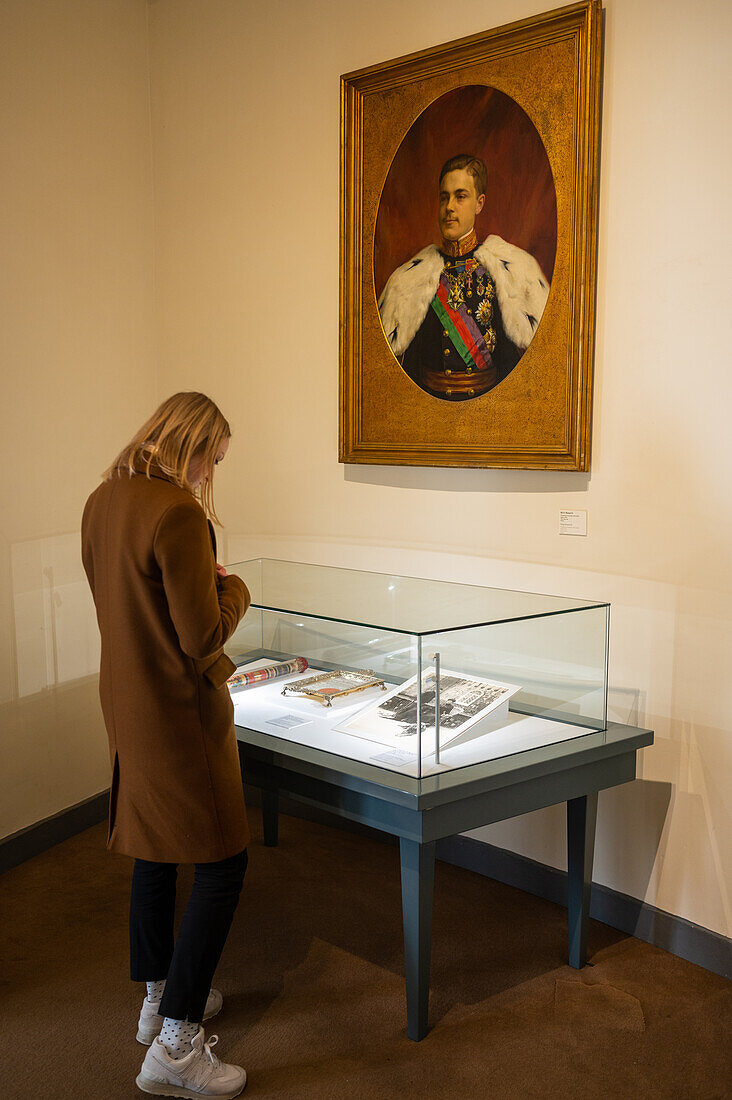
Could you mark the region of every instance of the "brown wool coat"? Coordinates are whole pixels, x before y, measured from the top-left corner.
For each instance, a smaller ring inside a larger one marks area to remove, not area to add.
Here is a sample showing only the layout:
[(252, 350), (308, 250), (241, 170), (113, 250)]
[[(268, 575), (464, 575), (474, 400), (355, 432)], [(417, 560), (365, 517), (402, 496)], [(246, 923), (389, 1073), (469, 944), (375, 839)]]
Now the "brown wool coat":
[(82, 524), (82, 558), (95, 602), (101, 637), (100, 697), (109, 740), (112, 769), (108, 849), (145, 860), (179, 863), (210, 862), (230, 857), (248, 846), (249, 834), (234, 727), (233, 705), (225, 682), (235, 667), (222, 649), (250, 603), (245, 584), (234, 575), (217, 581), (213, 530), (195, 498), (153, 466), (150, 478), (141, 472), (113, 477), (98, 487), (86, 503)]

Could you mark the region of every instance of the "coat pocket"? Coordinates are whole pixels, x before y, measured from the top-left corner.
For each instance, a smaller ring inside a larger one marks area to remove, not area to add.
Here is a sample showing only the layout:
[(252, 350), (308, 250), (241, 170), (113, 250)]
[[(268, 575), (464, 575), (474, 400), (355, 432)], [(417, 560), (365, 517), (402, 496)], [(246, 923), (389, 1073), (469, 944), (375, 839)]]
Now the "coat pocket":
[(203, 674), (212, 686), (217, 689), (222, 687), (228, 679), (236, 670), (236, 665), (225, 653), (221, 653), (208, 667), (203, 670)]

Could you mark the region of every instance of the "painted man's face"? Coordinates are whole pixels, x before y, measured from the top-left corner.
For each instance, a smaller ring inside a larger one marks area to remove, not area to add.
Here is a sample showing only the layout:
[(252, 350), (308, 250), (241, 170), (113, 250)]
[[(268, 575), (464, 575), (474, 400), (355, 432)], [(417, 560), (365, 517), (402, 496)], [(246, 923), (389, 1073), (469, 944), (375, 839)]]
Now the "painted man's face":
[(447, 173), (440, 182), (439, 203), (439, 224), (443, 239), (456, 242), (472, 230), (477, 214), (482, 210), (485, 200), (485, 195), (477, 196), (474, 176), (465, 169), (456, 169)]

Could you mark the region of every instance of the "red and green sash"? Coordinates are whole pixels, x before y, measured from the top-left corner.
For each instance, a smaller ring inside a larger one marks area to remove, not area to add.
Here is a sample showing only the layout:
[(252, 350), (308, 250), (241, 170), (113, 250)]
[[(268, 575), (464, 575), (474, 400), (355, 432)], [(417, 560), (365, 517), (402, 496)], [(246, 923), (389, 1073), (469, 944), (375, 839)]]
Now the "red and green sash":
[(481, 332), (472, 315), (468, 311), (464, 303), (456, 311), (447, 303), (451, 288), (448, 280), (443, 271), (436, 294), (431, 303), (431, 307), (437, 315), (454, 348), (468, 367), (479, 370), (487, 370), (492, 364), (492, 357)]

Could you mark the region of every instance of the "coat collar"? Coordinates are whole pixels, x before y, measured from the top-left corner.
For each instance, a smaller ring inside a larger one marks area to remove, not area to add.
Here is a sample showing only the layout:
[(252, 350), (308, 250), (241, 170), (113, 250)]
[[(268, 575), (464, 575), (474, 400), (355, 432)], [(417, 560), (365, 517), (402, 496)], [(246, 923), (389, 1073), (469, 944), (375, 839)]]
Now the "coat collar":
[(163, 470), (154, 459), (151, 463), (149, 469), (145, 460), (139, 458), (133, 462), (133, 466), (135, 473), (157, 478), (176, 484), (174, 477)]

